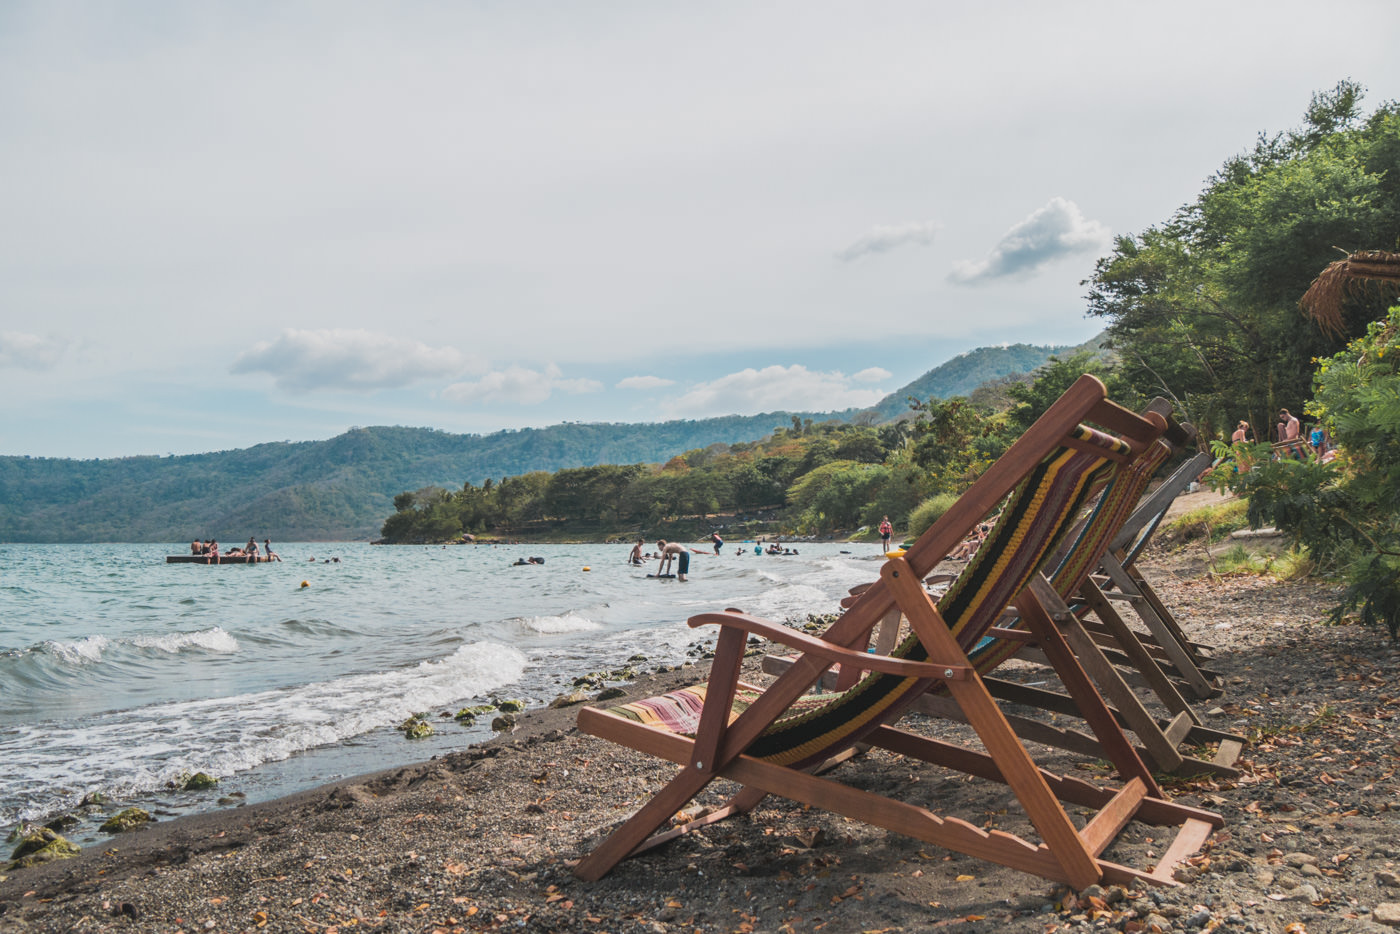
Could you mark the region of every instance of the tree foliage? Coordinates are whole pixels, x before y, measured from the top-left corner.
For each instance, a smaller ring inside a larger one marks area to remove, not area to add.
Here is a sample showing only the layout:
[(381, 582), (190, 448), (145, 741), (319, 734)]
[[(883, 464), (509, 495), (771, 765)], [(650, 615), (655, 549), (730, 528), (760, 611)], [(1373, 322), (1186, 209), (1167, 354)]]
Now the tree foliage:
[(1249, 519), (1253, 526), (1272, 524), (1308, 548), (1314, 559), (1340, 575), (1348, 586), (1334, 616), (1357, 609), (1367, 623), (1384, 623), (1393, 638), (1400, 632), (1400, 309), (1399, 305), (1344, 350), (1319, 364), (1308, 413), (1319, 417), (1342, 454), (1326, 464), (1317, 459), (1271, 458), (1268, 446), (1236, 450), (1216, 476), (1249, 499)]
[(1392, 247), (1400, 227), (1400, 116), (1395, 104), (1385, 104), (1367, 118), (1359, 109), (1364, 89), (1346, 80), (1328, 92), (1314, 95), (1300, 129), (1259, 138), (1251, 152), (1227, 160), (1194, 202), (1180, 208), (1170, 220), (1136, 235), (1119, 237), (1111, 254), (1098, 262), (1089, 286), (1089, 313), (1107, 320), (1111, 347), (1118, 353), (1125, 379), (1148, 395), (1164, 394), (1179, 402), (1188, 418), (1210, 435), (1243, 416), (1263, 432), (1281, 406), (1299, 410), (1310, 393), (1311, 359), (1335, 353), (1385, 311), (1383, 301), (1358, 299), (1349, 310), (1344, 334), (1332, 335), (1299, 313), (1297, 303), (1311, 281), (1343, 250)]

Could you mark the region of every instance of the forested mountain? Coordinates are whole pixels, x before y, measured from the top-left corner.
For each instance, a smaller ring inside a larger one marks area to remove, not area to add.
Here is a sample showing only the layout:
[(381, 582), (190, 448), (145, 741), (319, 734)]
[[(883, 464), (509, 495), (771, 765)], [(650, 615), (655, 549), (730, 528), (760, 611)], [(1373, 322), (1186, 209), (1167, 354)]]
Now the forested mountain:
[(1073, 349), (1068, 345), (1033, 345), (1018, 343), (1004, 346), (978, 348), (959, 355), (935, 368), (885, 398), (875, 408), (882, 419), (894, 418), (908, 411), (907, 397), (913, 396), (922, 401), (932, 398), (944, 399), (956, 396), (966, 396), (984, 382), (1014, 374), (1028, 374), (1040, 367), (1053, 355), (1065, 353)]
[(83, 460), (0, 456), (0, 541), (29, 542), (181, 541), (212, 536), (229, 543), (252, 534), (283, 540), (332, 540), (374, 537), (400, 491), (434, 485), (451, 489), (509, 475), (607, 463), (659, 462), (679, 452), (720, 442), (753, 441), (792, 421), (792, 412), (650, 424), (569, 424), (480, 435), (463, 435), (422, 428), (390, 427), (357, 428), (325, 441), (268, 443), (245, 449), (195, 455)]
[(375, 538), (398, 493), (433, 486), (449, 489), (531, 472), (609, 464), (661, 463), (680, 453), (718, 443), (735, 444), (758, 440), (798, 418), (816, 421), (886, 420), (907, 412), (910, 394), (923, 399), (966, 392), (980, 382), (1038, 367), (1057, 348), (1018, 346), (978, 349), (946, 363), (886, 397), (873, 412), (805, 413), (782, 412), (658, 423), (574, 423), (477, 435), (459, 435), (426, 428), (386, 427), (357, 428), (326, 441), (268, 443), (245, 449), (194, 455), (83, 460), (0, 456), (0, 542), (178, 541), (212, 537), (232, 543), (252, 535), (283, 540), (334, 540)]

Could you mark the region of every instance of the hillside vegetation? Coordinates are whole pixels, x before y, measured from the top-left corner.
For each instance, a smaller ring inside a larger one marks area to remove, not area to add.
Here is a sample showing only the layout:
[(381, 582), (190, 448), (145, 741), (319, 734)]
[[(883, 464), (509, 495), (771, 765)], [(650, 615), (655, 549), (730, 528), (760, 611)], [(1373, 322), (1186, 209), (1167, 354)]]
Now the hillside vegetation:
[(1033, 382), (1007, 384), (1008, 406), (998, 409), (979, 406), (962, 397), (933, 399), (909, 406), (911, 416), (877, 426), (796, 418), (760, 441), (697, 447), (662, 464), (611, 465), (532, 473), (450, 491), (436, 486), (400, 494), (382, 532), (391, 543), (438, 542), (468, 536), (502, 538), (700, 538), (716, 530), (728, 537), (816, 535), (847, 535), (877, 526), (885, 515), (903, 530), (919, 517), (926, 524), (993, 461), (1084, 371), (1099, 370), (1112, 382), (1106, 366), (1083, 353), (1042, 366)]
[(357, 428), (326, 441), (269, 443), (250, 448), (197, 455), (84, 460), (0, 456), (0, 541), (33, 542), (182, 541), (196, 537), (238, 541), (250, 534), (284, 540), (338, 540), (375, 538), (398, 493), (428, 487), (451, 488), (535, 472), (609, 464), (662, 463), (681, 452), (713, 445), (752, 442), (797, 419), (873, 423), (908, 412), (908, 397), (930, 398), (951, 386), (974, 384), (1041, 365), (1055, 348), (1016, 346), (979, 349), (949, 361), (888, 396), (875, 410), (831, 413), (785, 412), (642, 424), (574, 423), (481, 435), (462, 435), (421, 428), (387, 427)]

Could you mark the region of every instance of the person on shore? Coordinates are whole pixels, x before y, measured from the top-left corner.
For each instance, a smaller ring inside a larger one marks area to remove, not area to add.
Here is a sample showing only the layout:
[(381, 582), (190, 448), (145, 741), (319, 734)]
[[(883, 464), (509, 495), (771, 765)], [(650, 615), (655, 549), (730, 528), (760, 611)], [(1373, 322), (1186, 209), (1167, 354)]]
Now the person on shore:
[(1285, 449), (1287, 456), (1296, 458), (1300, 460), (1305, 459), (1307, 453), (1300, 437), (1301, 427), (1299, 420), (1287, 409), (1283, 408), (1279, 412), (1280, 424), (1280, 440), (1288, 445)]
[(1310, 444), (1316, 456), (1320, 459), (1327, 451), (1329, 447), (1329, 440), (1326, 431), (1321, 423), (1317, 423), (1313, 427), (1310, 433)]
[(715, 555), (720, 555), (723, 544), (723, 539), (716, 530), (711, 535), (711, 539), (713, 546)]
[(879, 527), (882, 543), (882, 552), (888, 552), (890, 548), (891, 539), (893, 528), (888, 516), (886, 514), (882, 519)]
[(661, 577), (669, 573), (673, 560), (675, 560), (677, 569), (676, 576), (677, 580), (682, 582), (686, 581), (689, 568), (690, 554), (686, 548), (678, 543), (670, 543), (660, 539), (657, 543), (658, 551), (661, 562), (657, 576)]
[(991, 527), (989, 523), (981, 523), (972, 535), (964, 540), (946, 556), (950, 559), (962, 559), (971, 558), (977, 551), (989, 533)]
[(263, 551), (266, 561), (276, 561), (280, 562), (281, 558), (271, 549), (270, 540), (265, 538), (263, 547)]
[(638, 538), (632, 548), (627, 561), (630, 565), (639, 566), (643, 564), (642, 547), (645, 540)]
[(1235, 430), (1232, 434), (1230, 440), (1232, 444), (1247, 443), (1250, 427), (1247, 421), (1242, 420), (1238, 422)]

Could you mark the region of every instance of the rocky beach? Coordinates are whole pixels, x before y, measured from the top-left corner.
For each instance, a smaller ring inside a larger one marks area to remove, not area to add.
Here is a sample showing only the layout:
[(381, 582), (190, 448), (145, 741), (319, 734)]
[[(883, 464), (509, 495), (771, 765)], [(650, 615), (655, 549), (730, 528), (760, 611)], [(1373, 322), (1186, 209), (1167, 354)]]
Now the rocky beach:
[[(358, 777), (281, 799), (146, 825), (68, 859), (0, 872), (0, 931), (47, 932), (423, 931), (736, 932), (775, 931), (886, 932), (948, 929), (959, 932), (1150, 931), (1330, 932), (1381, 931), (1400, 925), (1400, 780), (1397, 776), (1400, 650), (1377, 629), (1322, 624), (1337, 590), (1315, 581), (1281, 582), (1249, 575), (1210, 579), (1182, 561), (1161, 559), (1147, 571), (1192, 639), (1212, 645), (1227, 690), (1199, 707), (1210, 725), (1249, 736), (1238, 779), (1172, 779), (1163, 786), (1174, 798), (1222, 813), (1226, 823), (1178, 875), (1180, 887), (1148, 890), (1096, 886), (1081, 892), (779, 799), (767, 798), (751, 814), (705, 827), (620, 866), (599, 883), (579, 882), (571, 864), (674, 774), (674, 766), (577, 732), (574, 707), (530, 711), (489, 743), (412, 766)], [(834, 773), (843, 781), (995, 827), (1017, 830), (1016, 804), (1005, 791), (876, 751)], [(703, 664), (643, 675), (625, 688), (629, 697), (647, 696), (704, 678)], [(1141, 865), (1164, 843), (1138, 824), (1106, 855)], [(1090, 775), (1100, 765), (1032, 746), (1037, 762), (1053, 771)], [(905, 724), (942, 735), (958, 732), (946, 723), (914, 717)], [(754, 657), (746, 678), (761, 680)]]

